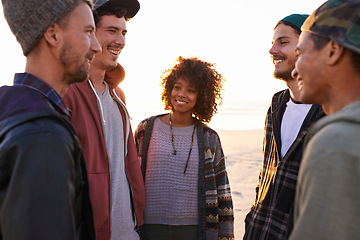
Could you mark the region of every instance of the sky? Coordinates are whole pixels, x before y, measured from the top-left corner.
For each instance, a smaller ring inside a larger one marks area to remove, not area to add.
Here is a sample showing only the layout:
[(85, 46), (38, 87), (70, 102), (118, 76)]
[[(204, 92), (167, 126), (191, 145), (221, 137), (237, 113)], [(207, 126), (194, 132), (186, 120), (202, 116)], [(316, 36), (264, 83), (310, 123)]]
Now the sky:
[[(266, 112), (272, 96), (276, 92), (286, 88), (285, 83), (272, 77), (274, 68), (270, 58), (269, 50), (271, 46), (273, 28), (280, 19), (292, 13), (310, 14), (325, 1), (321, 0), (271, 0), (246, 1), (236, 0), (139, 0), (141, 6), (137, 15), (126, 24), (128, 32), (125, 47), (117, 61), (125, 68), (126, 76), (120, 86), (125, 92), (127, 105), (132, 119), (133, 129), (137, 126), (138, 122), (147, 117), (165, 112), (161, 100), (160, 76), (166, 70), (171, 68), (178, 56), (189, 57), (198, 57), (206, 61), (216, 64), (216, 70), (226, 78), (223, 95), (223, 104), (218, 108), (218, 112), (212, 119), (210, 126), (216, 129), (262, 129)], [(2, 53), (0, 60), (0, 86), (12, 84), (14, 72), (23, 72), (25, 67), (25, 58), (22, 54), (21, 47), (16, 41), (4, 18), (2, 6), (0, 6), (0, 25)]]

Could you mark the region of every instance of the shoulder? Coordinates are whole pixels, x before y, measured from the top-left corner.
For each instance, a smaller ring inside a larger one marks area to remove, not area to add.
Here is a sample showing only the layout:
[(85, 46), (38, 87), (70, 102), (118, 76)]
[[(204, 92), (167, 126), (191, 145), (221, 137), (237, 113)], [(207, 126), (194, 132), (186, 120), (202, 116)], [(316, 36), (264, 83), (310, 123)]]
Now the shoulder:
[(114, 88), (115, 91), (117, 95), (125, 105), (126, 103), (125, 94), (123, 90), (119, 87), (118, 86)]
[(54, 115), (55, 116), (40, 116), (37, 118), (31, 119), (20, 124), (19, 123), (19, 128), (23, 131), (33, 132), (40, 133), (48, 133), (66, 137), (70, 135), (70, 131), (66, 125), (65, 124), (66, 120), (62, 120), (58, 117)]
[[(64, 121), (59, 118), (55, 116), (38, 116), (40, 117), (31, 118), (27, 120), (23, 120), (3, 133), (4, 141), (13, 144), (19, 143), (20, 145), (29, 144), (34, 146), (40, 144), (44, 148), (54, 147), (60, 149), (63, 147), (72, 148), (72, 144), (74, 143), (74, 135), (66, 125)], [(20, 121), (17, 119), (23, 117), (20, 115), (11, 120)]]
[(360, 140), (358, 137), (358, 133), (360, 130), (360, 124), (356, 124), (349, 122), (341, 121), (330, 122), (326, 124), (323, 123), (327, 120), (325, 116), (325, 118), (321, 119), (316, 123), (310, 131), (309, 134), (308, 144), (317, 149), (328, 149), (328, 151), (343, 151), (350, 150), (349, 148), (353, 143), (360, 144)]
[(289, 89), (285, 89), (277, 92), (273, 95), (273, 99), (282, 98), (286, 96), (288, 94), (290, 94)]
[(290, 93), (289, 89), (285, 89), (283, 90), (278, 92), (273, 95), (271, 103), (271, 107), (273, 108), (277, 108), (282, 102), (286, 102), (288, 101), (290, 97)]
[(136, 134), (137, 133), (145, 131), (147, 124), (150, 118), (148, 118), (143, 120), (138, 124), (138, 125), (135, 131), (135, 136)]
[[(324, 173), (335, 176), (339, 173), (343, 174), (344, 172), (353, 169), (356, 164), (360, 163), (360, 148), (358, 147), (360, 144), (360, 140), (357, 135), (360, 130), (360, 125), (356, 126), (352, 124), (344, 122), (335, 122), (324, 126), (312, 135), (312, 136), (308, 141), (305, 147), (300, 172), (301, 179), (307, 179), (312, 183), (321, 181), (325, 184), (329, 184), (329, 178), (324, 178)], [(304, 184), (308, 188), (308, 184)]]
[(44, 105), (48, 105), (47, 102), (46, 97), (38, 91), (30, 88), (29, 87), (19, 86), (7, 86), (5, 87), (1, 87), (0, 90), (0, 100), (2, 104), (2, 106), (8, 106), (17, 108), (21, 108), (22, 105), (25, 104), (29, 110), (33, 110), (35, 107), (39, 107)]
[(51, 102), (44, 95), (37, 91), (27, 87), (17, 86), (11, 86), (13, 87), (0, 88), (0, 98), (1, 106), (0, 117), (0, 121), (22, 114), (30, 114), (34, 113), (39, 112), (50, 114), (56, 112), (56, 111), (52, 106)]
[(67, 92), (63, 97), (63, 100), (66, 106), (73, 111), (75, 111), (77, 107), (81, 107), (84, 103), (85, 106), (85, 102), (92, 102), (91, 100), (92, 98), (96, 99), (96, 97), (88, 81), (83, 82), (71, 84)]
[[(344, 121), (328, 122), (325, 125), (326, 117), (316, 123), (307, 136), (302, 165), (303, 171), (311, 171), (316, 168), (324, 170), (327, 168), (333, 168), (341, 164), (345, 164), (350, 161), (351, 162), (355, 160), (359, 162), (360, 150), (359, 146), (360, 144), (360, 140), (357, 133), (360, 131), (360, 125)], [(324, 119), (325, 121), (320, 121)]]
[(72, 95), (81, 92), (93, 92), (89, 83), (88, 80), (87, 81), (76, 83), (71, 84), (68, 89), (67, 94), (64, 95)]
[(64, 95), (63, 100), (66, 101), (73, 100), (77, 100), (79, 97), (79, 95), (92, 94), (94, 94), (88, 81), (84, 81), (86, 82), (75, 83), (71, 84), (68, 89), (67, 93)]
[(211, 145), (218, 144), (220, 143), (220, 138), (217, 132), (208, 126), (204, 124), (201, 124), (198, 128), (198, 129), (202, 129), (205, 142), (207, 142)]
[(152, 129), (152, 127), (156, 118), (158, 118), (164, 115), (165, 114), (160, 114), (162, 115), (156, 115), (145, 119), (140, 122), (137, 127), (135, 131), (135, 135), (137, 138), (139, 134), (143, 134), (145, 131), (146, 130), (150, 128)]
[(203, 124), (199, 127), (203, 128), (204, 135), (213, 136), (217, 137), (218, 135), (218, 133), (214, 130), (208, 126), (204, 124)]

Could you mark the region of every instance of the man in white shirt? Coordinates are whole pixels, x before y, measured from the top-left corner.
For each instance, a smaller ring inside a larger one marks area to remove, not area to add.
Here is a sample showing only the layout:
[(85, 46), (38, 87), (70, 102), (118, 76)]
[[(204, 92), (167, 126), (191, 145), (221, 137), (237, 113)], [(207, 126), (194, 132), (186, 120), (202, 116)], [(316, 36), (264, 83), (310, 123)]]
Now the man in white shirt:
[(264, 156), (263, 161), (263, 165), (259, 175), (259, 182), (256, 188), (256, 197), (255, 202), (245, 220), (246, 226), (244, 239), (260, 240), (263, 239), (287, 239), (292, 228), (293, 210), (297, 177), (302, 155), (302, 146), (304, 137), (310, 125), (324, 115), (319, 105), (302, 104), (299, 100), (299, 92), (297, 82), (291, 75), (297, 59), (295, 52), (301, 30), (300, 29), (308, 15), (298, 14), (291, 14), (278, 22), (274, 30), (272, 45), (270, 52), (275, 67), (274, 76), (279, 79), (284, 80), (288, 88), (275, 94), (274, 95), (266, 117), (263, 147)]

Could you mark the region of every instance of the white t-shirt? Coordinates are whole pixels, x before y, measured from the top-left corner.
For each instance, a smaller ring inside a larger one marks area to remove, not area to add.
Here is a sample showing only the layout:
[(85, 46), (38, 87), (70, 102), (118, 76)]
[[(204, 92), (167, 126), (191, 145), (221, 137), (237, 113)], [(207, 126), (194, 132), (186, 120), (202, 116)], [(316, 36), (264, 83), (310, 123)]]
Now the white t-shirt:
[(313, 104), (303, 104), (299, 102), (295, 102), (291, 97), (288, 102), (282, 119), (281, 128), (281, 154), (282, 158), (283, 158), (293, 143), (299, 133), (301, 127), (305, 118), (307, 115), (312, 105)]

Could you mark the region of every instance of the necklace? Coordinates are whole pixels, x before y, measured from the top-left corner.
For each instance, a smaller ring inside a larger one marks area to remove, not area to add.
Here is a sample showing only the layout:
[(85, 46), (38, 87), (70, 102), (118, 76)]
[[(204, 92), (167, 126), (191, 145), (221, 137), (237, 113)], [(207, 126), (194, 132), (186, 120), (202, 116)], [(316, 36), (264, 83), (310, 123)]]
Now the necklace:
[[(195, 129), (195, 124), (194, 127), (192, 134), (191, 146), (190, 147), (187, 160), (186, 163), (184, 171), (184, 176), (186, 173), (186, 172), (188, 165), (191, 153), (193, 146), (194, 137)], [(172, 155), (176, 155), (176, 151), (174, 143), (174, 139), (172, 123), (171, 118), (171, 113), (169, 113), (169, 118), (171, 134), (171, 138), (173, 149), (174, 150), (172, 154)]]

